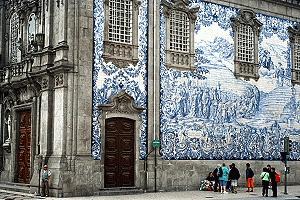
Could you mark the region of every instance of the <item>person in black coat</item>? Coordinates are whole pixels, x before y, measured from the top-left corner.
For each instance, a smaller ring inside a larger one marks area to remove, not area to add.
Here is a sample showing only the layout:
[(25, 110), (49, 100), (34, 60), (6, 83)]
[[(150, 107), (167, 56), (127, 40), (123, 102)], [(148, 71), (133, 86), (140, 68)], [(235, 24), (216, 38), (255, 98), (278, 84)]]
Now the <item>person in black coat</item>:
[(273, 193), (273, 197), (277, 197), (277, 187), (276, 176), (276, 172), (274, 167), (272, 167), (270, 171), (270, 177), (272, 188)]
[(217, 165), (217, 166), (213, 172), (213, 175), (215, 179), (214, 188), (214, 192), (217, 192), (221, 190), (219, 182), (219, 178), (218, 173), (219, 169), (221, 166), (222, 165)]
[(233, 193), (237, 193), (237, 189), (236, 191), (238, 179), (240, 178), (240, 174), (238, 169), (236, 167), (234, 163), (231, 164), (232, 167), (229, 173), (229, 180), (231, 180), (232, 191)]
[(246, 166), (247, 167), (246, 170), (246, 176), (247, 188), (248, 188), (247, 192), (253, 192), (254, 185), (254, 181), (253, 176), (254, 178), (254, 173), (252, 169), (250, 167), (250, 163), (247, 163)]

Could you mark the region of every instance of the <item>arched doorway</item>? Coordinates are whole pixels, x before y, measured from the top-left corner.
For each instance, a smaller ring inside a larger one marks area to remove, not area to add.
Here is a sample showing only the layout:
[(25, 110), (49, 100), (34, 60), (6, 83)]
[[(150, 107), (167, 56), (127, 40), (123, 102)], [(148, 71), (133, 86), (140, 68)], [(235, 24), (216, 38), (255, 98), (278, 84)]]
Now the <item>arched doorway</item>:
[(121, 187), (133, 187), (135, 182), (134, 182), (135, 148), (135, 121), (131, 119), (118, 117), (110, 118), (105, 120), (105, 146), (104, 169), (104, 188)]

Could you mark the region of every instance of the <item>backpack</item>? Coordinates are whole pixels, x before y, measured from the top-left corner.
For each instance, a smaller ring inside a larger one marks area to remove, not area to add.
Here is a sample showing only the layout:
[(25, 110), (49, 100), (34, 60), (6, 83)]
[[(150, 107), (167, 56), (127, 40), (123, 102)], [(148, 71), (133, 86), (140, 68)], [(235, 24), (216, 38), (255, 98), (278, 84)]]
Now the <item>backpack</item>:
[(275, 182), (278, 183), (281, 181), (281, 177), (279, 173), (275, 173)]
[(222, 177), (223, 175), (223, 171), (221, 166), (218, 170), (218, 177)]

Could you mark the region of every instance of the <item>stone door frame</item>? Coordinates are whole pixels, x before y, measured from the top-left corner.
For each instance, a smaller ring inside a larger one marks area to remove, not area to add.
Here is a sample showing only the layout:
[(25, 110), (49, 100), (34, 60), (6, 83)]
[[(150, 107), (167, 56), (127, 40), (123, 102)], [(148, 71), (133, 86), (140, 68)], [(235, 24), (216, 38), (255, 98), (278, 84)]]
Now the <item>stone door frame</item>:
[(143, 162), (139, 158), (139, 154), (140, 140), (142, 120), (139, 115), (144, 109), (135, 105), (134, 100), (131, 96), (124, 91), (123, 91), (118, 94), (112, 97), (111, 98), (111, 103), (103, 105), (99, 105), (98, 108), (101, 113), (98, 120), (100, 124), (101, 130), (100, 129), (101, 137), (101, 159), (100, 163), (102, 172), (101, 175), (101, 188), (104, 188), (104, 167), (105, 145), (105, 120), (107, 119), (119, 117), (133, 120), (135, 124), (134, 137), (134, 156), (135, 154), (134, 163), (134, 170), (135, 168), (134, 177), (134, 186), (138, 188), (142, 188), (141, 181), (141, 176), (140, 169), (142, 165), (143, 167)]

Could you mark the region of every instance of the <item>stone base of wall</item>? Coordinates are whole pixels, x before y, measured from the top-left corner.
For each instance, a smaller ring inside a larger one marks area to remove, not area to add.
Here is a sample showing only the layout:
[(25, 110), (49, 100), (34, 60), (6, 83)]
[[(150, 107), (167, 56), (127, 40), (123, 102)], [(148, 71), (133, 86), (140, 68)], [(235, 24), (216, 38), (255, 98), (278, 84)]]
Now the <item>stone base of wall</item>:
[[(284, 175), (284, 164), (279, 161), (242, 160), (169, 160), (163, 160), (158, 157), (157, 159), (156, 172), (156, 191), (174, 191), (197, 190), (199, 189), (200, 181), (205, 179), (210, 171), (214, 170), (218, 164), (222, 164), (224, 161), (227, 166), (232, 163), (235, 163), (240, 172), (241, 176), (239, 183), (239, 187), (246, 187), (245, 175), (246, 163), (250, 163), (255, 175), (255, 186), (261, 186), (261, 180), (259, 176), (262, 171), (262, 168), (267, 166), (269, 164), (277, 169), (275, 170), (281, 173), (282, 181), (279, 185), (283, 185)], [(73, 159), (58, 157), (50, 157), (48, 162), (49, 168), (52, 172), (52, 179), (50, 192), (50, 196), (57, 197), (86, 196), (91, 196), (98, 193), (102, 189), (104, 184), (102, 179), (103, 175), (103, 170), (101, 167), (101, 161), (97, 160), (93, 160), (91, 156), (78, 156)], [(140, 179), (137, 183), (139, 188), (149, 192), (155, 191), (155, 167), (154, 156), (149, 156), (147, 163), (147, 172), (145, 177), (144, 166), (144, 161), (139, 161), (140, 169)], [(295, 161), (289, 161), (290, 173), (288, 176), (288, 185), (300, 185), (300, 171), (299, 162)], [(33, 193), (38, 192), (38, 175), (35, 167), (34, 175), (32, 176), (30, 192)], [(1, 181), (4, 181), (5, 171), (3, 171), (1, 175)], [(147, 185), (145, 181), (143, 181), (147, 179)]]
[[(200, 181), (205, 179), (208, 175), (209, 172), (214, 170), (217, 166), (217, 164), (225, 163), (227, 166), (232, 163), (235, 163), (236, 167), (240, 170), (241, 177), (239, 180), (239, 187), (246, 187), (245, 173), (246, 167), (246, 163), (250, 163), (251, 167), (255, 174), (255, 185), (260, 187), (261, 183), (261, 178), (259, 177), (263, 167), (265, 167), (269, 164), (273, 167), (275, 167), (276, 171), (280, 172), (282, 182), (278, 185), (283, 185), (284, 175), (284, 163), (277, 161), (244, 160), (213, 160), (172, 160), (168, 161), (159, 159), (157, 161), (157, 180), (156, 178), (157, 191), (171, 191), (194, 190), (199, 190)], [(293, 185), (300, 184), (300, 171), (299, 162), (295, 161), (289, 161), (288, 165), (290, 168), (290, 174), (288, 174), (288, 185)], [(154, 191), (154, 168), (154, 160), (148, 160), (148, 191)]]
[[(85, 196), (92, 196), (95, 192), (100, 190), (101, 178), (100, 161), (93, 160), (90, 156), (78, 156), (75, 158), (50, 157), (48, 163), (49, 168), (52, 174), (51, 178), (50, 191), (50, 196), (57, 197)], [(38, 176), (33, 176), (31, 182), (31, 186), (30, 193), (34, 193), (38, 191)]]

